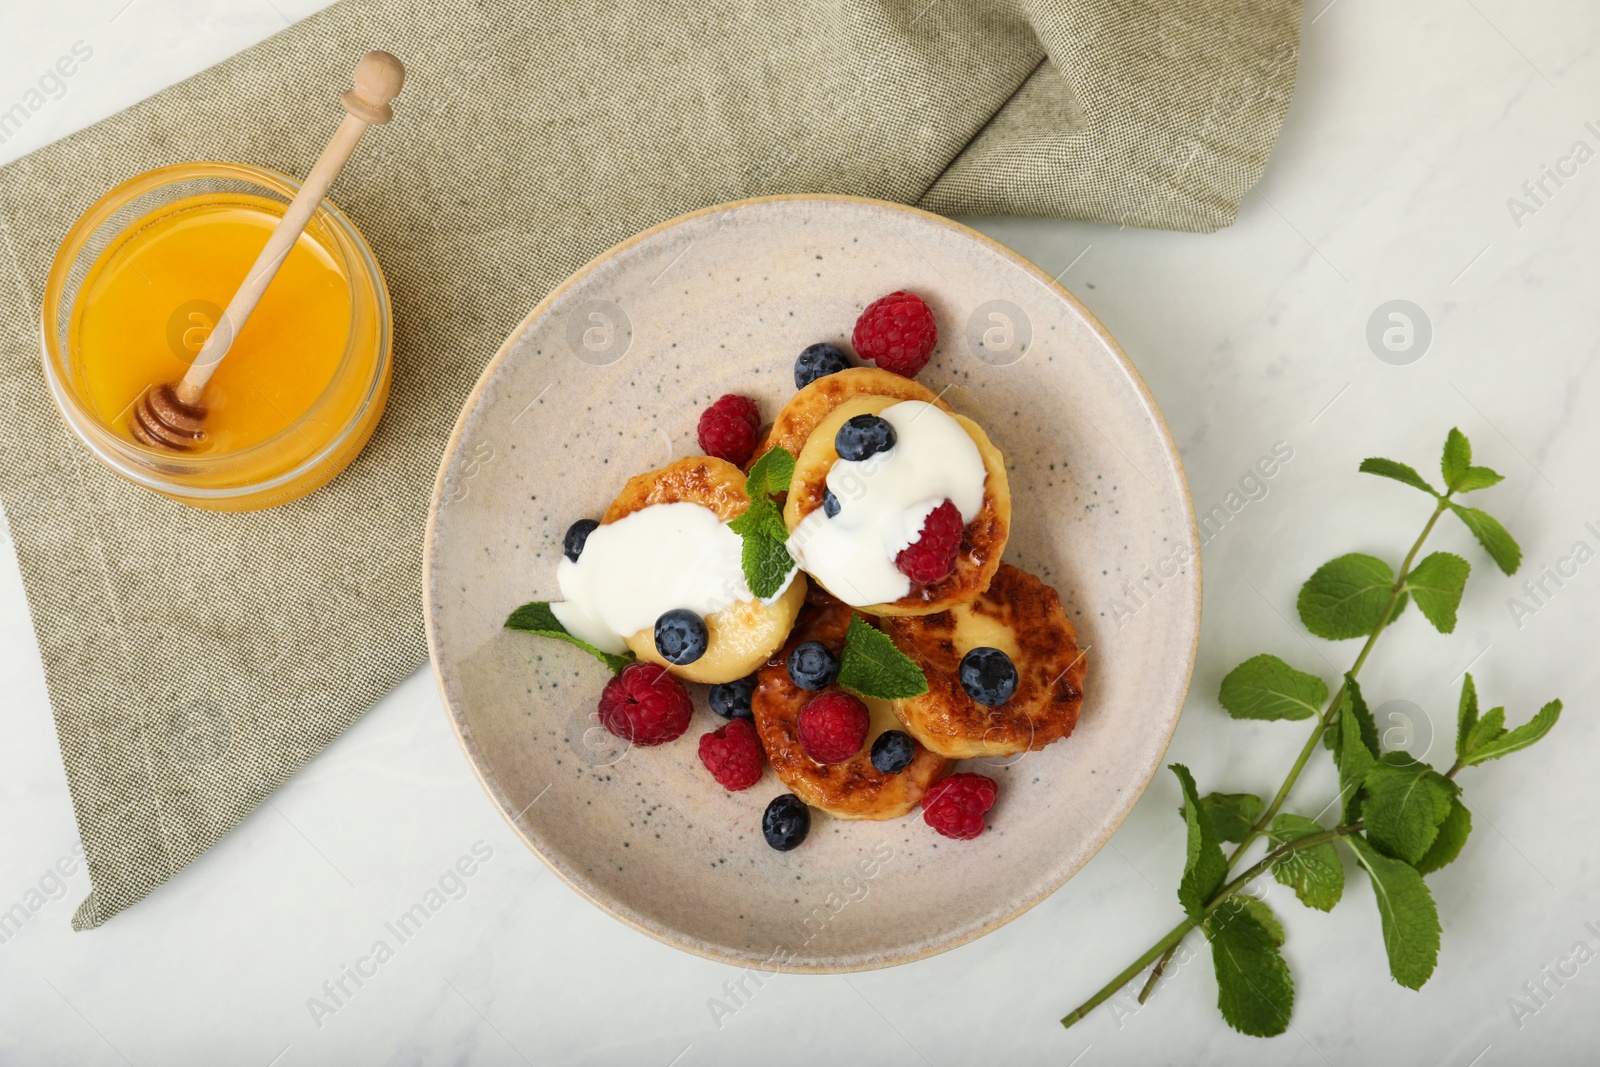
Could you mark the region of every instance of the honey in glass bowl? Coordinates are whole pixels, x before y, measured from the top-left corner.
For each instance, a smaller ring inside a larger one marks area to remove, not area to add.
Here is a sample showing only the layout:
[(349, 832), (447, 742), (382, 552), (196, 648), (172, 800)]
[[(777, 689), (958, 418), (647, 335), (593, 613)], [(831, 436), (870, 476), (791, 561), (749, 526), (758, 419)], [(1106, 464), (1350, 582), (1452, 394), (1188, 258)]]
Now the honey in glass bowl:
[(390, 309), (383, 278), (363, 238), (338, 210), (325, 200), (300, 236), (206, 389), (204, 439), (194, 451), (177, 454), (136, 443), (128, 429), (133, 405), (149, 386), (181, 380), (298, 189), (291, 179), (256, 168), (227, 164), (187, 164), (151, 172), (118, 187), (89, 210), (68, 235), (51, 271), (43, 312), (46, 379), (68, 425), (96, 456), (124, 476), (187, 504), (221, 510), (243, 510), (283, 504), (320, 487), (342, 470), (367, 442), (384, 407), (390, 374)]

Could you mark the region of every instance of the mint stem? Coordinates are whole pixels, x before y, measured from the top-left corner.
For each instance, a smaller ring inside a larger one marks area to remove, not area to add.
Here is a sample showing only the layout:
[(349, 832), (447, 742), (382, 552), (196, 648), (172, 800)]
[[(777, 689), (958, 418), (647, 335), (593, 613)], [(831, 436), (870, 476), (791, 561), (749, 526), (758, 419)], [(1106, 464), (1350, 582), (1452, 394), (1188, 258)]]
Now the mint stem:
[[(1230, 869), (1249, 845), (1261, 834), (1280, 810), (1313, 752), (1336, 715), (1348, 684), (1343, 681), (1322, 714), (1285, 780), (1269, 805), (1229, 858), (1228, 864)], [(1448, 506), (1448, 497), (1441, 497), (1438, 505), (1404, 559), (1392, 587), (1387, 604), (1374, 631), (1367, 639), (1348, 673), (1351, 678), (1359, 674), (1379, 637), (1389, 624), (1398, 604), (1415, 558)]]
[(1169, 958), (1188, 934), (1214, 910), (1283, 858), (1299, 850), (1326, 843), (1360, 830), (1364, 824), (1358, 822), (1340, 826), (1291, 841), (1266, 854), (1255, 864), (1218, 890), (1207, 903), (1199, 919), (1185, 918), (1142, 955), (1081, 1005), (1061, 1019), (1061, 1024), (1068, 1029), (1110, 998), (1160, 955)]
[[(1262, 814), (1228, 858), (1226, 869), (1231, 870), (1248, 847), (1263, 833), (1281, 809), (1309, 759), (1336, 715), (1347, 688), (1347, 682), (1342, 682), (1324, 710), (1281, 786)], [(1438, 497), (1438, 505), (1402, 562), (1391, 589), (1387, 603), (1378, 623), (1365, 642), (1348, 673), (1349, 678), (1358, 675), (1395, 612), (1414, 561), (1439, 519), (1448, 510), (1451, 491)], [(1142, 1004), (1147, 1000), (1182, 940), (1165, 948), (1139, 995), (1138, 1002)]]

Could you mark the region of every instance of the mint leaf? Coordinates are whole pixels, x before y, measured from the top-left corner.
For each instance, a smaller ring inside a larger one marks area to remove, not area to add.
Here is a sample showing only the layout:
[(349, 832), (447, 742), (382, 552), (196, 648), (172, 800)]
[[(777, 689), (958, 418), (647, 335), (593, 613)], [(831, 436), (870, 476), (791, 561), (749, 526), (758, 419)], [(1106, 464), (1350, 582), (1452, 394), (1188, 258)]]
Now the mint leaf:
[(1421, 875), (1410, 864), (1383, 855), (1358, 834), (1343, 838), (1355, 853), (1356, 860), (1366, 871), (1371, 881), (1382, 924), (1384, 941), (1392, 976), (1402, 986), (1415, 990), (1425, 983), (1436, 967), (1441, 931), (1435, 904)]
[(1455, 785), (1427, 765), (1415, 760), (1404, 752), (1387, 753), (1368, 773), (1364, 783), (1368, 794), (1361, 809), (1368, 841), (1385, 854), (1412, 864), (1417, 863), (1434, 843), (1440, 826), (1450, 812), (1456, 789)]
[(1452, 797), (1450, 811), (1438, 828), (1437, 836), (1428, 850), (1415, 864), (1417, 871), (1425, 875), (1441, 868), (1457, 858), (1471, 831), (1471, 813), (1458, 797)]
[(1208, 821), (1215, 837), (1220, 841), (1237, 843), (1242, 842), (1252, 829), (1264, 810), (1264, 804), (1258, 796), (1246, 793), (1236, 794), (1223, 794), (1214, 792), (1201, 799), (1202, 814)]
[(1505, 712), (1504, 707), (1496, 707), (1485, 713), (1476, 725), (1469, 737), (1469, 753), (1482, 747), (1507, 733), (1504, 726)]
[(1294, 1000), (1293, 979), (1279, 949), (1284, 941), (1283, 929), (1264, 902), (1251, 898), (1231, 898), (1219, 905), (1204, 921), (1204, 930), (1211, 944), (1218, 987), (1218, 1008), (1228, 1025), (1250, 1036), (1268, 1037), (1283, 1033), (1287, 1028)]
[(772, 499), (760, 498), (753, 501), (745, 511), (729, 522), (730, 529), (742, 536), (758, 535), (781, 542), (787, 541), (788, 531), (778, 506)]
[[(1394, 583), (1394, 573), (1386, 562), (1369, 555), (1352, 553), (1334, 559), (1320, 567), (1301, 588), (1297, 606), (1301, 620), (1312, 633), (1328, 639), (1344, 639), (1370, 635), (1380, 624)], [(1394, 614), (1398, 616), (1400, 609), (1398, 605)]]
[(746, 477), (746, 491), (752, 502), (765, 499), (777, 494), (787, 492), (794, 476), (796, 461), (794, 455), (779, 445), (765, 453), (753, 463)]
[(1479, 705), (1474, 680), (1470, 673), (1465, 673), (1464, 680), (1458, 706), (1458, 726), (1456, 742), (1456, 753), (1458, 761), (1463, 761), (1470, 750), (1478, 746), (1471, 741), (1479, 723)]
[(1468, 562), (1459, 556), (1445, 552), (1434, 552), (1417, 564), (1407, 575), (1404, 588), (1409, 592), (1420, 610), (1441, 634), (1453, 632), (1456, 624), (1457, 612), (1470, 569)]
[[(1360, 739), (1375, 760), (1381, 753), (1379, 735), (1374, 718), (1366, 703), (1358, 685), (1351, 679), (1347, 679), (1346, 691), (1350, 698), (1351, 711), (1358, 726)], [(1332, 718), (1323, 738), (1324, 747), (1337, 752), (1340, 742), (1341, 717), (1336, 714)]]
[(504, 624), (506, 628), (526, 632), (566, 642), (592, 655), (604, 664), (615, 674), (635, 660), (631, 653), (615, 654), (605, 652), (569, 633), (552, 611), (548, 602), (531, 602), (514, 610)]
[[(1271, 866), (1273, 876), (1281, 884), (1292, 889), (1304, 905), (1323, 911), (1330, 911), (1341, 900), (1344, 884), (1344, 870), (1332, 842), (1328, 841), (1296, 850), (1282, 857)], [(1325, 828), (1314, 820), (1290, 813), (1279, 813), (1267, 834), (1275, 845), (1281, 845), (1323, 832)]]
[(753, 463), (746, 477), (745, 489), (751, 503), (748, 508), (727, 525), (743, 539), (741, 561), (746, 583), (753, 595), (760, 599), (767, 599), (777, 594), (798, 564), (787, 551), (788, 532), (780, 510), (771, 497), (787, 492), (795, 471), (795, 457), (780, 445), (769, 450)]
[(860, 616), (852, 615), (847, 630), (837, 678), (840, 685), (863, 696), (885, 699), (896, 699), (913, 697), (928, 692), (928, 682), (922, 669), (896, 646), (891, 637), (867, 623)]
[(773, 597), (784, 587), (784, 583), (797, 565), (788, 552), (784, 542), (768, 537), (755, 537), (745, 539), (741, 554), (741, 562), (746, 582), (753, 596), (759, 599), (767, 599)]
[(1286, 719), (1295, 720), (1308, 718), (1319, 713), (1328, 697), (1327, 685), (1316, 676), (1296, 670), (1277, 657), (1261, 653), (1235, 667), (1222, 681), (1218, 700), (1231, 716), (1241, 719), (1277, 720)]
[(1503, 480), (1503, 476), (1489, 468), (1481, 466), (1472, 466), (1467, 469), (1460, 482), (1455, 488), (1455, 492), (1468, 492), (1492, 486)]
[[(1562, 709), (1562, 701), (1556, 699), (1546, 704), (1527, 722), (1507, 732), (1499, 725), (1503, 720), (1503, 709), (1498, 708), (1485, 715), (1479, 726), (1476, 737), (1469, 736), (1469, 742), (1476, 741), (1461, 761), (1466, 766), (1476, 765), (1528, 747), (1544, 737), (1555, 725)], [(1485, 728), (1485, 724), (1492, 724), (1493, 732)]]
[(787, 531), (777, 506), (768, 496), (755, 496), (745, 511), (728, 523), (729, 528), (742, 537), (741, 563), (746, 584), (754, 596), (763, 600), (774, 596), (782, 589), (790, 574), (798, 565), (787, 549)]
[(1464, 678), (1458, 710), (1458, 726), (1456, 744), (1457, 762), (1463, 766), (1470, 766), (1503, 756), (1531, 745), (1548, 733), (1558, 719), (1563, 705), (1559, 700), (1548, 703), (1527, 723), (1507, 732), (1504, 726), (1504, 707), (1497, 707), (1480, 716), (1475, 682), (1469, 672)]
[(1361, 472), (1388, 478), (1416, 488), (1435, 496), (1439, 495), (1437, 491), (1410, 466), (1400, 462), (1380, 457), (1372, 457), (1362, 461), (1359, 468)]
[(1521, 550), (1518, 544), (1498, 521), (1482, 510), (1451, 503), (1450, 508), (1463, 522), (1503, 572), (1508, 575), (1515, 573), (1521, 563)]
[(1455, 492), (1470, 466), (1472, 454), (1469, 440), (1455, 427), (1448, 432), (1441, 460), (1441, 473), (1445, 483), (1446, 493)]
[(1181, 764), (1171, 764), (1170, 768), (1179, 779), (1184, 801), (1182, 812), (1187, 828), (1186, 864), (1178, 889), (1178, 899), (1189, 917), (1198, 922), (1204, 918), (1206, 904), (1222, 884), (1227, 872), (1227, 864), (1209, 821), (1204, 817), (1193, 777), (1188, 768)]
[[(1344, 694), (1341, 700), (1337, 717), (1338, 727), (1337, 741), (1333, 756), (1339, 775), (1346, 822), (1354, 821), (1360, 814), (1360, 793), (1369, 772), (1376, 764), (1376, 740), (1369, 741), (1364, 735), (1363, 722), (1355, 709), (1358, 702), (1365, 711), (1365, 704), (1354, 678), (1347, 673)], [(1370, 711), (1365, 716), (1370, 720)]]

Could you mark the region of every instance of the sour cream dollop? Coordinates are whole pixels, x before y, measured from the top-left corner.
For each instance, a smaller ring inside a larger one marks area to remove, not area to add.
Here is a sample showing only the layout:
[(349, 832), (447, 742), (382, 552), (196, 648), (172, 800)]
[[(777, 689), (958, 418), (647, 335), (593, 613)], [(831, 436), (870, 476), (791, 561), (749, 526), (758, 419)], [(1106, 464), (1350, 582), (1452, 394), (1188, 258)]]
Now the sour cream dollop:
[[(696, 503), (676, 502), (648, 506), (611, 523), (600, 525), (589, 534), (577, 562), (563, 557), (556, 570), (563, 601), (550, 604), (552, 611), (568, 632), (607, 653), (625, 652), (625, 638), (654, 625), (661, 614), (674, 609), (688, 609), (705, 618), (739, 602), (755, 599), (744, 579), (741, 561), (743, 540), (710, 509)], [(791, 573), (783, 588), (762, 603), (771, 603), (781, 596), (795, 572)]]
[(932, 404), (915, 400), (898, 402), (878, 413), (895, 429), (896, 443), (888, 450), (858, 461), (836, 460), (826, 476), (826, 485), (840, 503), (839, 513), (830, 519), (820, 507), (802, 520), (789, 539), (789, 550), (803, 568), (844, 602), (856, 607), (896, 601), (910, 593), (911, 580), (896, 567), (895, 557), (918, 537), (926, 517), (947, 498), (955, 504), (964, 524), (972, 522), (981, 510), (987, 473), (978, 447), (958, 420)]

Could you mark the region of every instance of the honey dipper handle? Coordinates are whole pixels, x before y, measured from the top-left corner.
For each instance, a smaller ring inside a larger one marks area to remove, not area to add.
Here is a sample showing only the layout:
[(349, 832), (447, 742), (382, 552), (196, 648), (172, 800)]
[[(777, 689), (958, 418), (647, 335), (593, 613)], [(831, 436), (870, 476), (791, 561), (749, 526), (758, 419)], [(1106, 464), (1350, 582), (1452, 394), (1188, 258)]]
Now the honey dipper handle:
[(178, 399), (188, 405), (196, 405), (216, 369), (285, 260), (369, 125), (387, 123), (394, 117), (389, 103), (398, 95), (405, 79), (402, 62), (388, 52), (372, 51), (360, 59), (353, 77), (354, 87), (343, 94), (342, 101), (347, 113), (272, 233), (265, 246), (176, 389)]

